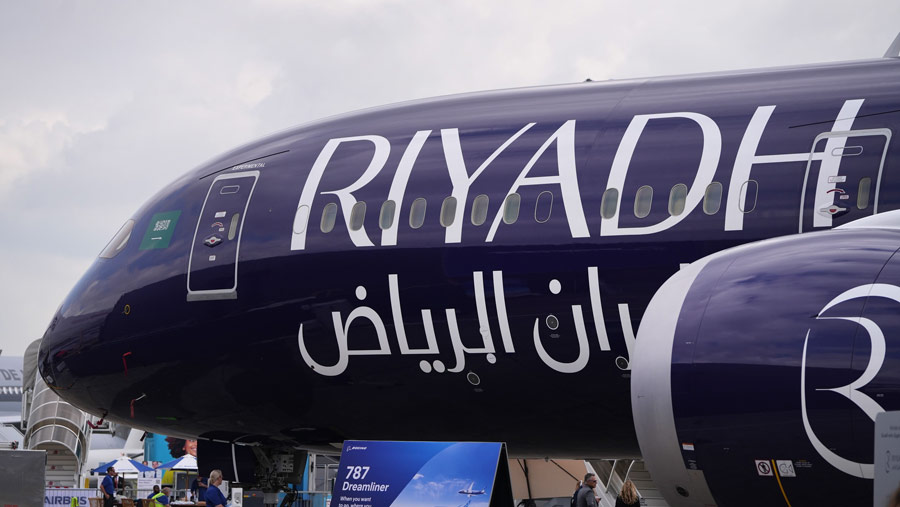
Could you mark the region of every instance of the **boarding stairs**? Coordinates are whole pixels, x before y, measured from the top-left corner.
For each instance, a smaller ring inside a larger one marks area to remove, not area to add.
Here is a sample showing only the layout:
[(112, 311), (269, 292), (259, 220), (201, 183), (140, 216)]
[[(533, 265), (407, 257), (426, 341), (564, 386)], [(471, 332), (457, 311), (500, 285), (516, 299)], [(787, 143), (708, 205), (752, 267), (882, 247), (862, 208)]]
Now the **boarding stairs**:
[(601, 498), (600, 507), (613, 507), (624, 483), (628, 478), (634, 483), (641, 499), (641, 506), (648, 507), (668, 507), (668, 504), (654, 484), (651, 476), (642, 460), (621, 459), (617, 460), (588, 460), (588, 463), (598, 478), (598, 485), (596, 489)]
[(80, 486), (78, 480), (86, 459), (92, 430), (88, 423), (88, 415), (58, 397), (44, 382), (40, 375), (36, 374), (33, 390), (26, 390), (23, 402), (23, 413), (29, 414), (25, 423), (25, 449), (45, 450), (47, 454), (45, 477), (48, 488), (70, 488)]

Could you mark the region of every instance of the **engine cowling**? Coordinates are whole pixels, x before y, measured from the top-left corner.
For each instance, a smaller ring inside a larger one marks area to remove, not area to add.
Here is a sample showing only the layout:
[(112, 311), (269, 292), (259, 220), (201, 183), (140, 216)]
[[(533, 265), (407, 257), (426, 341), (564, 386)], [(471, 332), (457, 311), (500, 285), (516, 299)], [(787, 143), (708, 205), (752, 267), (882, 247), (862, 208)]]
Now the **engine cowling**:
[(647, 466), (670, 506), (725, 505), (850, 505), (871, 500), (873, 468), (879, 461), (873, 457), (875, 413), (900, 409), (900, 235), (898, 211), (861, 220), (838, 229), (764, 241), (727, 250), (692, 263), (670, 278), (655, 295), (643, 316), (632, 364), (632, 404), (637, 436)]

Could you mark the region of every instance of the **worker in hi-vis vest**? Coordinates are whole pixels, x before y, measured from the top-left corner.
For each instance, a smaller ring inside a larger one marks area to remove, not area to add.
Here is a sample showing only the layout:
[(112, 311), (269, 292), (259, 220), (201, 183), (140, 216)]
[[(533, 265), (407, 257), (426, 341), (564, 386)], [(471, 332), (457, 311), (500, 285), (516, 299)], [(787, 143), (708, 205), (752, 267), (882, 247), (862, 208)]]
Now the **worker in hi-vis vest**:
[(170, 501), (169, 497), (171, 489), (168, 487), (164, 487), (161, 492), (156, 494), (151, 497), (152, 505), (153, 507), (157, 507), (163, 505), (169, 505)]

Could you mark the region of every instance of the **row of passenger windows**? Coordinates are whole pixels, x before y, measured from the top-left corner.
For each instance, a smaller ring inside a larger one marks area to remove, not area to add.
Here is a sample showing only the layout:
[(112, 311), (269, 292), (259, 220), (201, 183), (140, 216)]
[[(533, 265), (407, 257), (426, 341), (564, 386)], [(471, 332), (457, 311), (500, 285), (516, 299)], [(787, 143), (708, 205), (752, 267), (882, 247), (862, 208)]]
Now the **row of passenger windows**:
[[(486, 223), (490, 199), (486, 194), (481, 194), (474, 199), (470, 215), (470, 220), (473, 225), (479, 226)], [(549, 191), (544, 191), (538, 197), (535, 208), (535, 220), (542, 224), (549, 220), (553, 199), (553, 193)], [(427, 203), (426, 198), (417, 198), (412, 203), (409, 214), (409, 226), (414, 229), (421, 228), (425, 222)], [(443, 200), (440, 211), (440, 224), (444, 227), (449, 227), (455, 222), (458, 202), (455, 197), (450, 196)], [(518, 220), (521, 198), (519, 194), (514, 193), (507, 197), (504, 204), (503, 221), (508, 224), (514, 223)], [(396, 216), (396, 202), (392, 200), (383, 202), (379, 215), (379, 227), (384, 230), (393, 227)], [(355, 231), (360, 230), (364, 223), (368, 205), (363, 201), (358, 201), (351, 209), (349, 224), (350, 230)], [(338, 208), (337, 203), (329, 203), (324, 207), (320, 223), (320, 230), (326, 233), (332, 231), (336, 223)]]
[[(650, 214), (653, 196), (653, 190), (651, 186), (646, 185), (639, 188), (635, 195), (633, 206), (633, 212), (636, 218), (645, 218)], [(721, 182), (711, 182), (706, 189), (703, 202), (703, 209), (706, 214), (711, 215), (715, 214), (720, 210), (723, 192), (723, 188)], [(668, 213), (672, 216), (678, 216), (684, 212), (688, 190), (686, 184), (680, 183), (673, 186), (669, 192), (668, 207)], [(604, 192), (601, 202), (601, 216), (607, 220), (616, 215), (619, 193), (618, 189), (610, 188)], [(755, 207), (758, 183), (754, 180), (748, 180), (744, 184), (747, 195), (745, 202), (740, 204), (741, 212), (750, 213)]]
[[(705, 214), (714, 215), (720, 210), (723, 194), (723, 185), (719, 182), (711, 182), (705, 190), (702, 209)], [(653, 197), (653, 187), (646, 185), (639, 188), (634, 196), (633, 211), (635, 218), (645, 218), (650, 214)], [(668, 214), (677, 217), (684, 212), (688, 190), (687, 184), (679, 183), (670, 188), (668, 203)], [(549, 220), (555, 195), (548, 190), (539, 194), (535, 203), (534, 218), (536, 222), (543, 223)], [(748, 180), (743, 183), (741, 194), (746, 196), (739, 204), (740, 211), (747, 214), (755, 210), (758, 194), (758, 181)], [(481, 194), (474, 198), (469, 220), (478, 227), (486, 222), (490, 200), (487, 195)], [(514, 224), (519, 218), (521, 199), (520, 194), (514, 193), (507, 196), (503, 205), (502, 221), (507, 224)], [(608, 220), (616, 215), (619, 198), (619, 189), (609, 188), (604, 193), (601, 200), (601, 216)], [(409, 214), (409, 226), (414, 229), (424, 226), (427, 204), (426, 199), (419, 197), (412, 202)], [(440, 211), (440, 224), (444, 227), (449, 227), (456, 221), (457, 199), (451, 196), (444, 199)], [(388, 200), (382, 204), (379, 216), (379, 225), (382, 230), (392, 228), (397, 212), (396, 201)], [(351, 209), (349, 224), (350, 230), (357, 231), (363, 227), (367, 210), (367, 203), (359, 200)], [(336, 222), (338, 207), (336, 203), (329, 203), (324, 207), (320, 223), (320, 231), (327, 233), (332, 231)], [(871, 178), (860, 179), (857, 195), (857, 209), (866, 209), (869, 204)], [(303, 215), (308, 216), (308, 210), (303, 210)]]

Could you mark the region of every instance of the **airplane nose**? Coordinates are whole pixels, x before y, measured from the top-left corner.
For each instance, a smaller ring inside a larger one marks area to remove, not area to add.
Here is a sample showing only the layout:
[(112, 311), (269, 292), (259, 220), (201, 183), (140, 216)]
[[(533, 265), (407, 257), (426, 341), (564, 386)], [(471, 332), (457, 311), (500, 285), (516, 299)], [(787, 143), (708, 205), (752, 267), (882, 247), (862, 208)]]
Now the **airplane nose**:
[(71, 389), (81, 376), (91, 375), (92, 370), (90, 356), (96, 357), (95, 346), (98, 344), (100, 333), (108, 313), (104, 311), (85, 311), (87, 295), (82, 287), (91, 287), (91, 280), (86, 276), (71, 292), (57, 310), (47, 328), (42, 339), (38, 354), (38, 369), (45, 382), (56, 391)]
[(66, 353), (64, 333), (57, 331), (61, 316), (60, 311), (61, 307), (57, 310), (42, 338), (38, 354), (38, 369), (41, 376), (47, 385), (53, 388), (58, 389), (72, 384), (74, 380), (65, 367), (65, 361)]

